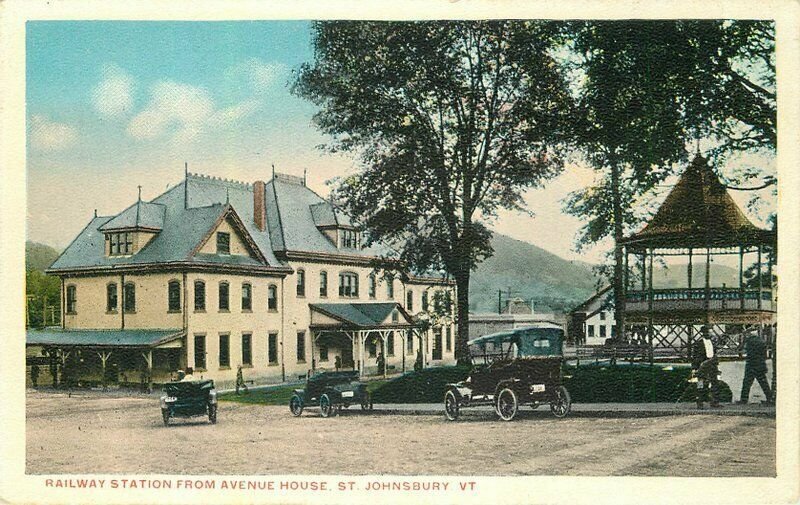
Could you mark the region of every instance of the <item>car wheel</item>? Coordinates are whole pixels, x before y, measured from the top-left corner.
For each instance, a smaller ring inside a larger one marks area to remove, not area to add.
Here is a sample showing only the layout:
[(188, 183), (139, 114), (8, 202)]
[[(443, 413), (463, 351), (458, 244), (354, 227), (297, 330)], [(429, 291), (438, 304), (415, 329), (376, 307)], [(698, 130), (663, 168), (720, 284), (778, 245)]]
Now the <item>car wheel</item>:
[(366, 392), (362, 398), (361, 401), (361, 408), (363, 411), (372, 410), (372, 403), (371, 396), (369, 392)]
[(209, 420), (212, 424), (216, 424), (217, 422), (217, 405), (209, 405), (208, 410), (208, 416)]
[(496, 405), (496, 411), (500, 418), (505, 421), (510, 421), (515, 418), (519, 408), (518, 396), (511, 388), (503, 388), (497, 396)]
[(571, 397), (565, 386), (559, 386), (555, 392), (555, 397), (550, 405), (552, 413), (558, 418), (562, 418), (569, 414), (571, 410)]
[(293, 416), (297, 417), (301, 415), (303, 411), (304, 406), (301, 398), (295, 395), (290, 400), (289, 408)]
[(458, 419), (459, 415), (459, 403), (457, 398), (455, 394), (452, 390), (448, 390), (445, 395), (444, 404), (446, 419), (449, 421), (454, 421)]
[(320, 396), (319, 404), (322, 417), (327, 418), (336, 412), (335, 411), (332, 405), (331, 400), (328, 394), (324, 394)]
[(164, 425), (167, 426), (169, 425), (169, 418), (170, 420), (169, 410), (167, 409), (162, 409), (162, 416)]

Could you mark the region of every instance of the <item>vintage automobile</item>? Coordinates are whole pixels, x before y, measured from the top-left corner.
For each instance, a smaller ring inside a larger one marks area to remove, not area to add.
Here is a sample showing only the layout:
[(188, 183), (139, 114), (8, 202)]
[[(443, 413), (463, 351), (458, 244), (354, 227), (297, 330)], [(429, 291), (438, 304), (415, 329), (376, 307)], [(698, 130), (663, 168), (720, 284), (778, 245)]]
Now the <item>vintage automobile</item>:
[(300, 416), (306, 406), (319, 406), (322, 417), (330, 417), (338, 414), (342, 408), (347, 408), (351, 405), (359, 404), (363, 410), (372, 410), (372, 401), (364, 383), (360, 382), (358, 371), (324, 371), (309, 376), (304, 389), (296, 389), (289, 403), (291, 413), (295, 416)]
[(169, 382), (163, 385), (163, 394), (160, 399), (163, 421), (165, 425), (169, 425), (171, 419), (175, 417), (184, 417), (207, 416), (212, 425), (217, 423), (217, 396), (213, 380), (200, 380), (196, 381)]
[(564, 332), (561, 327), (553, 323), (543, 322), (534, 325), (496, 333), (472, 339), (468, 343), (473, 368), (468, 378), (460, 383), (448, 384), (444, 399), (446, 418), (451, 421), (458, 419), (461, 408), (482, 405), (493, 405), (496, 413), (502, 420), (510, 421), (515, 418), (521, 404), (529, 404), (534, 408), (545, 402), (549, 403), (552, 413), (559, 418), (565, 417), (571, 410), (571, 399), (569, 393), (562, 383), (563, 376), (562, 372), (563, 356), (562, 345)]

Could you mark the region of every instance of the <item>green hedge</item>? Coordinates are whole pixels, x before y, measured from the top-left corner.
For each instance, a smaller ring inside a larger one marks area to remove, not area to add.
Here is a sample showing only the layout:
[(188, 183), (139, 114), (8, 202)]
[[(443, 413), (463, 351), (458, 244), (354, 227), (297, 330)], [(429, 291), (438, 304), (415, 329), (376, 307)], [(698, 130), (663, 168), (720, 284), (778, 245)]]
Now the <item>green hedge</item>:
[[(688, 366), (665, 367), (661, 366), (619, 364), (614, 366), (589, 365), (564, 367), (564, 383), (570, 392), (573, 401), (577, 403), (631, 403), (695, 401), (696, 385), (687, 382), (691, 372)], [(447, 384), (464, 380), (471, 370), (467, 367), (452, 366), (426, 369), (418, 372), (407, 373), (380, 386), (372, 393), (374, 403), (440, 403), (443, 399)], [(732, 395), (729, 386), (720, 380), (720, 401), (730, 402)]]

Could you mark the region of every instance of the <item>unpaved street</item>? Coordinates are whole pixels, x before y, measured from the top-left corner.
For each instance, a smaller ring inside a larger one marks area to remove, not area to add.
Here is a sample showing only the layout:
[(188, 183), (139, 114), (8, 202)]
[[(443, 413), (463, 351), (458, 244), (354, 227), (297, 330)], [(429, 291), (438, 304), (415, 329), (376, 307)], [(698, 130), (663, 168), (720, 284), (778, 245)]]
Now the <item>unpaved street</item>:
[(533, 412), (526, 410), (519, 421), (508, 423), (498, 422), (490, 412), (465, 412), (462, 420), (448, 424), (442, 416), (367, 414), (351, 410), (336, 418), (324, 419), (312, 408), (296, 419), (284, 408), (220, 402), (219, 423), (211, 426), (204, 417), (177, 421), (169, 427), (163, 427), (157, 399), (85, 394), (28, 393), (27, 406), (27, 473), (92, 473), (243, 474), (367, 474), (556, 475), (747, 476), (775, 476), (775, 422), (773, 418), (711, 415), (604, 418), (579, 417), (556, 420), (547, 409)]

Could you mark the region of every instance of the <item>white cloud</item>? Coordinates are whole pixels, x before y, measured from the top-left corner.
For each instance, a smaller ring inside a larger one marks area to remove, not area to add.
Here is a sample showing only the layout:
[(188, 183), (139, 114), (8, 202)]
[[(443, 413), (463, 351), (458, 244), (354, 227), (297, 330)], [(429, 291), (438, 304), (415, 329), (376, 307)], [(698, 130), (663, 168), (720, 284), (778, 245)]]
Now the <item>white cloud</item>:
[(266, 62), (258, 58), (253, 57), (246, 60), (230, 69), (228, 74), (234, 77), (243, 77), (256, 93), (262, 93), (266, 91), (278, 81), (287, 72), (287, 66), (279, 62)]
[(250, 99), (226, 108), (217, 108), (209, 91), (204, 88), (173, 81), (162, 81), (152, 86), (150, 101), (143, 110), (133, 117), (128, 127), (129, 134), (138, 139), (150, 139), (168, 135), (177, 143), (183, 143), (193, 140), (208, 130), (231, 127), (254, 112), (261, 104), (259, 100)]
[(60, 150), (69, 147), (77, 140), (78, 136), (77, 130), (73, 126), (63, 123), (59, 123), (51, 120), (45, 116), (41, 115), (34, 115), (30, 118), (29, 125), (29, 141), (31, 146), (37, 149), (48, 151)]
[(92, 91), (92, 101), (93, 105), (100, 115), (107, 118), (114, 118), (125, 114), (131, 111), (133, 107), (133, 91), (134, 81), (132, 77), (121, 68), (114, 64), (109, 64), (104, 66), (102, 71), (103, 79)]

